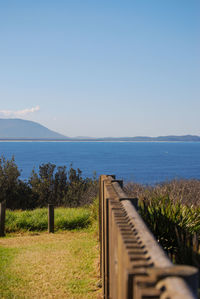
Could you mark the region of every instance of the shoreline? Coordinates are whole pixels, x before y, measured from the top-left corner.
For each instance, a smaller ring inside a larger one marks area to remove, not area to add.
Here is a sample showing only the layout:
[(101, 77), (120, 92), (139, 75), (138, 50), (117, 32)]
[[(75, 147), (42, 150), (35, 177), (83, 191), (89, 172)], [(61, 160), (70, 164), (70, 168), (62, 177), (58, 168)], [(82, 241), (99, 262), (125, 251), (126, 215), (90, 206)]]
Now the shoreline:
[(66, 142), (77, 143), (87, 142), (88, 143), (126, 143), (200, 143), (200, 141), (196, 141), (192, 140), (191, 141), (181, 140), (60, 140), (40, 139), (42, 140), (36, 139), (29, 139), (31, 140), (23, 139), (0, 139), (0, 142), (58, 142), (62, 143)]

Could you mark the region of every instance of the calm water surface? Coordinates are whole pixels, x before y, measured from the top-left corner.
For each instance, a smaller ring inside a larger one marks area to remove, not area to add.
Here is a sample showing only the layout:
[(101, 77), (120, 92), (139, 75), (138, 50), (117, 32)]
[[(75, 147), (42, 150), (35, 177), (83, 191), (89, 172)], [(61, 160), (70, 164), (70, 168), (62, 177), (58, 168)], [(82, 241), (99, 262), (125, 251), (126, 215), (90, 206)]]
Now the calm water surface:
[(176, 178), (195, 178), (200, 179), (200, 143), (190, 142), (130, 142), (0, 142), (0, 154), (10, 159), (14, 154), (16, 163), (21, 171), (21, 179), (28, 179), (33, 168), (37, 171), (40, 164), (49, 162), (54, 163), (58, 166), (66, 165), (68, 168), (72, 162), (74, 168), (80, 168), (83, 172), (83, 176), (92, 177), (95, 170), (97, 175), (104, 174), (116, 174), (117, 178), (127, 181), (133, 181), (146, 184), (152, 184)]

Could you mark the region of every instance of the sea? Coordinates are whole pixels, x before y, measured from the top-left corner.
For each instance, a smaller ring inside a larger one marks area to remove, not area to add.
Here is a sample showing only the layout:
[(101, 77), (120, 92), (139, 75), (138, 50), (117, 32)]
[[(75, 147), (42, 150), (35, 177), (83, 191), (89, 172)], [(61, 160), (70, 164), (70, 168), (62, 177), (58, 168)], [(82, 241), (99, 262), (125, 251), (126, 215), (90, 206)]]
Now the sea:
[(175, 179), (200, 179), (200, 143), (196, 142), (20, 142), (0, 142), (0, 156), (4, 156), (7, 159), (11, 159), (13, 155), (21, 173), (20, 179), (27, 181), (31, 174), (32, 169), (39, 172), (39, 165), (50, 162), (58, 166), (67, 166), (68, 170), (71, 166), (75, 169), (79, 168), (82, 172), (82, 176), (91, 178), (96, 174), (97, 177), (102, 174), (115, 174), (117, 179), (122, 179), (126, 182), (134, 182), (149, 185), (154, 185), (158, 183)]

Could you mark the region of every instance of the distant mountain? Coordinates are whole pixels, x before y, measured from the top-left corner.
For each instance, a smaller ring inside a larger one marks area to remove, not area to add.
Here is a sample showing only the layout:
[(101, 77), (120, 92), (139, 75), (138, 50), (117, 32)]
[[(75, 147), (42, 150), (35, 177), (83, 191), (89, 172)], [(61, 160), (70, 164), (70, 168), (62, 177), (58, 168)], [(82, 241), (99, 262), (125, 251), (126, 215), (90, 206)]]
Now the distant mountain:
[(178, 142), (200, 142), (200, 136), (192, 135), (186, 135), (180, 136), (171, 135), (167, 136), (151, 137), (144, 136), (130, 137), (118, 137), (114, 138), (112, 137), (102, 138), (98, 139), (98, 141), (102, 140), (103, 141), (127, 141), (132, 142), (130, 141), (141, 142), (145, 142), (158, 141), (173, 142), (171, 141)]
[(113, 142), (200, 142), (200, 136), (190, 135), (178, 136), (170, 135), (172, 136), (168, 136), (150, 137), (145, 136), (129, 137), (105, 137), (99, 138), (81, 137), (71, 138), (71, 140), (76, 141), (94, 141)]
[(0, 139), (67, 139), (67, 137), (65, 136), (50, 130), (42, 125), (38, 123), (31, 121), (19, 119), (0, 119)]
[(177, 136), (172, 135), (168, 136), (150, 137), (143, 136), (131, 137), (107, 137), (103, 138), (81, 137), (70, 138), (48, 129), (42, 125), (38, 123), (31, 121), (19, 119), (0, 119), (0, 140), (50, 140), (77, 141), (89, 141), (96, 142), (94, 141), (123, 142), (149, 142), (154, 141), (173, 142), (200, 142), (200, 136), (191, 135)]

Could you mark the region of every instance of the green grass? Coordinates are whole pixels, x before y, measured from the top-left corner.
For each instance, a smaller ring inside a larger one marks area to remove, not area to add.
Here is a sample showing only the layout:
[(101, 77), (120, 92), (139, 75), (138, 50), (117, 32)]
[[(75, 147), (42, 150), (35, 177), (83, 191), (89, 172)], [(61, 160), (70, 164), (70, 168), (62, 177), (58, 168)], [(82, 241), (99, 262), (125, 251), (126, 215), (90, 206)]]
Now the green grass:
[(6, 211), (6, 238), (0, 238), (0, 298), (49, 298), (53, 296), (55, 298), (71, 298), (75, 299), (84, 298), (101, 298), (101, 291), (99, 287), (99, 248), (97, 235), (97, 200), (93, 206), (82, 208), (59, 208), (55, 209), (55, 234), (49, 234), (43, 231), (47, 230), (48, 222), (48, 210), (44, 208), (30, 211)]
[(14, 295), (11, 289), (20, 283), (21, 284), (23, 280), (16, 274), (18, 273), (14, 274), (10, 270), (10, 266), (11, 266), (15, 258), (15, 257), (18, 253), (18, 249), (16, 248), (5, 248), (0, 246), (0, 298), (14, 298)]
[[(34, 231), (42, 231), (47, 230), (48, 226), (48, 211), (46, 208), (23, 211), (19, 210), (15, 211), (6, 210), (6, 218), (5, 229), (7, 233), (13, 232)], [(55, 230), (67, 230), (87, 228), (92, 222), (92, 212), (91, 208), (55, 208)]]
[(95, 229), (87, 228), (89, 229), (71, 231), (59, 232), (52, 234), (42, 232), (34, 235), (30, 234), (15, 235), (0, 239), (0, 298), (10, 299), (11, 298), (71, 298), (76, 299), (85, 298), (83, 299), (101, 298), (101, 289), (99, 289), (99, 249), (97, 237), (97, 233)]

